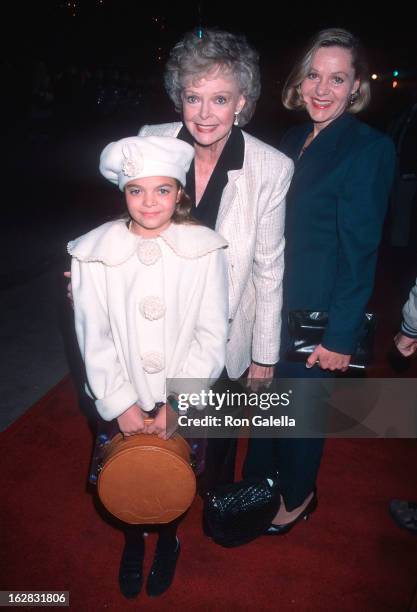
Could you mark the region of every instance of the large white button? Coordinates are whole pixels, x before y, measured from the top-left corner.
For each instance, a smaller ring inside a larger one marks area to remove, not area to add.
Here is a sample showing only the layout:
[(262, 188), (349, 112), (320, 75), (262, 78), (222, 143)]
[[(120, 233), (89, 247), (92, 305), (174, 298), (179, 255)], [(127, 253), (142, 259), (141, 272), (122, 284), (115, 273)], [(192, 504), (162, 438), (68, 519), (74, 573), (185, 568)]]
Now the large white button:
[(142, 362), (143, 368), (147, 373), (152, 374), (161, 372), (164, 369), (165, 365), (164, 355), (162, 353), (155, 351), (150, 351), (142, 354)]
[(166, 309), (165, 303), (160, 297), (156, 296), (146, 296), (139, 304), (139, 308), (141, 313), (143, 317), (151, 321), (160, 319), (164, 316)]
[(156, 241), (147, 239), (143, 239), (139, 244), (137, 250), (137, 255), (141, 263), (148, 265), (152, 265), (156, 263), (161, 256), (161, 249)]

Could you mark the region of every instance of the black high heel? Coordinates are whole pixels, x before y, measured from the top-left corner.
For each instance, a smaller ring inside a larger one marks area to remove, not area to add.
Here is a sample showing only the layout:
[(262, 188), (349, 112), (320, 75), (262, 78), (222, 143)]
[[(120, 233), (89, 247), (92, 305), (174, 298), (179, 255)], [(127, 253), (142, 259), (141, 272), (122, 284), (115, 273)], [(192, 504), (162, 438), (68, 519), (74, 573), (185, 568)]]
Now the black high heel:
[(318, 503), (317, 492), (315, 488), (314, 493), (312, 498), (304, 510), (292, 521), (286, 524), (280, 525), (271, 523), (264, 533), (264, 535), (282, 535), (288, 533), (299, 521), (304, 520), (308, 520), (311, 514), (316, 510)]

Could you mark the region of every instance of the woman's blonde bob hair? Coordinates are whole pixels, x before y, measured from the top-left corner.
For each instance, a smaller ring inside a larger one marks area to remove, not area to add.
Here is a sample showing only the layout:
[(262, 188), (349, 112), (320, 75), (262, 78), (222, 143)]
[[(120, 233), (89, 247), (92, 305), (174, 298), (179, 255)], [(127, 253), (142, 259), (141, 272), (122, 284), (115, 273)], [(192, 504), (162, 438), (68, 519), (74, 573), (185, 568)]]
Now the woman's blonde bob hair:
[(359, 89), (352, 96), (347, 111), (354, 113), (358, 113), (368, 106), (371, 98), (369, 72), (365, 53), (359, 40), (351, 33), (343, 29), (332, 28), (320, 31), (312, 38), (302, 57), (296, 64), (289, 75), (284, 85), (282, 96), (282, 100), (284, 107), (290, 110), (300, 110), (305, 106), (300, 93), (300, 86), (302, 82), (307, 76), (310, 70), (313, 57), (317, 50), (324, 47), (340, 47), (349, 50), (352, 56), (352, 63), (355, 73), (355, 79), (359, 79), (360, 83)]
[(205, 28), (200, 32), (194, 31), (186, 33), (182, 39), (175, 45), (170, 54), (165, 71), (164, 80), (166, 91), (174, 103), (177, 112), (182, 112), (182, 94), (185, 84), (188, 79), (197, 81), (219, 68), (222, 73), (233, 76), (237, 82), (240, 92), (245, 97), (245, 104), (237, 118), (239, 126), (244, 126), (252, 117), (261, 90), (259, 60), (259, 54), (248, 43), (244, 36), (212, 28)]

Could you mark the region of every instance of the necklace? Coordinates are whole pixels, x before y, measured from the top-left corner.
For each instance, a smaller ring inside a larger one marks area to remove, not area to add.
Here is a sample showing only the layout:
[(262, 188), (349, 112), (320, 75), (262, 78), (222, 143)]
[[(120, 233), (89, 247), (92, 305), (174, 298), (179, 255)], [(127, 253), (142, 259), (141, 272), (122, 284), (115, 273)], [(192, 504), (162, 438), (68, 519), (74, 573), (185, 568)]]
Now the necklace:
[(314, 138), (314, 134), (312, 131), (307, 137), (305, 142), (302, 148), (301, 149), (299, 156), (299, 158), (303, 155), (305, 151), (311, 143)]

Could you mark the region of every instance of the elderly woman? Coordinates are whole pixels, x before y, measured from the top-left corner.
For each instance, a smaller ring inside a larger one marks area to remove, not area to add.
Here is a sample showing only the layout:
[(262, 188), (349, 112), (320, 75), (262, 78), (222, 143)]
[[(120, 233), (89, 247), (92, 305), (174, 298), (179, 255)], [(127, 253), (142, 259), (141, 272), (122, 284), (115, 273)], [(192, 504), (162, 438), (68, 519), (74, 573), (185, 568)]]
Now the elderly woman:
[[(165, 74), (165, 88), (183, 118), (181, 122), (144, 126), (138, 133), (142, 136), (155, 135), (174, 136), (192, 144), (195, 150), (195, 159), (187, 176), (187, 191), (193, 203), (192, 215), (210, 228), (217, 230), (229, 243), (229, 329), (226, 358), (226, 371), (229, 378), (238, 379), (249, 367), (248, 380), (272, 378), (274, 364), (278, 361), (281, 315), (281, 285), (283, 270), (285, 196), (292, 176), (293, 162), (280, 152), (241, 130), (251, 118), (260, 92), (260, 76), (257, 53), (248, 44), (244, 37), (213, 29), (204, 29), (200, 38), (195, 32), (187, 33), (171, 52)], [(236, 440), (209, 440), (206, 458), (205, 488), (210, 488), (216, 483), (232, 481)]]
[[(370, 101), (369, 75), (362, 48), (356, 38), (346, 30), (330, 29), (318, 33), (290, 74), (283, 89), (283, 104), (290, 110), (306, 110), (310, 120), (291, 129), (284, 138), (282, 149), (296, 164), (287, 202), (283, 321), (287, 320), (289, 312), (297, 310), (328, 312), (328, 323), (322, 339), (305, 363), (292, 363), (286, 359), (290, 341), (287, 325), (283, 325), (280, 360), (276, 375), (291, 378), (322, 377), (338, 371), (346, 371), (357, 344), (367, 303), (372, 292), (377, 255), (394, 170), (394, 147), (389, 138), (356, 119), (355, 114), (364, 109)], [(301, 518), (307, 518), (317, 505), (316, 481), (324, 440), (306, 438), (269, 440), (251, 440), (244, 472), (246, 476), (262, 475), (273, 469), (279, 469), (283, 502), (268, 534), (286, 534)], [(313, 403), (305, 404), (311, 411)]]
[(229, 304), (230, 330), (227, 350), (226, 371), (231, 378), (239, 378), (249, 366), (249, 378), (269, 378), (278, 359), (284, 240), (284, 200), (292, 174), (293, 165), (289, 158), (240, 129), (251, 119), (260, 91), (260, 78), (257, 53), (249, 46), (243, 37), (221, 31), (205, 29), (200, 37), (194, 32), (189, 33), (173, 48), (165, 71), (165, 86), (178, 111), (182, 113), (182, 122), (145, 126), (140, 130), (139, 135), (166, 135), (175, 136), (193, 145), (195, 150), (195, 159), (187, 176), (187, 191), (193, 202), (193, 216), (208, 226), (218, 231), (229, 243), (229, 275), (230, 285)]

